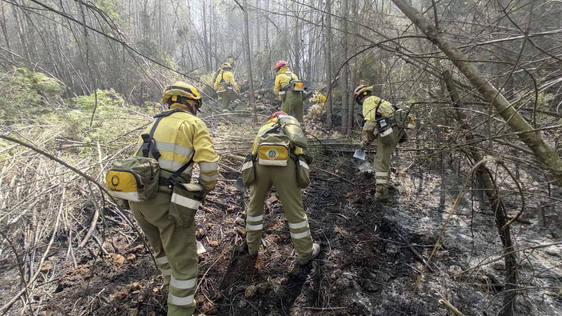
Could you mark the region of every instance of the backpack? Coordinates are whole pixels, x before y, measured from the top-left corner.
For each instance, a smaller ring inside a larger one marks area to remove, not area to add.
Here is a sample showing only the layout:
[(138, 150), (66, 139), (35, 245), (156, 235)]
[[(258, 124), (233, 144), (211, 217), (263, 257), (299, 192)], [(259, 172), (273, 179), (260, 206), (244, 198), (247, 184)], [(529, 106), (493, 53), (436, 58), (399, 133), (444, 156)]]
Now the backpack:
[[(124, 159), (115, 161), (106, 175), (106, 185), (109, 192), (113, 197), (119, 198), (130, 201), (138, 202), (148, 200), (154, 198), (158, 190), (160, 174), (160, 168), (158, 163), (158, 159), (161, 155), (158, 150), (156, 142), (153, 137), (155, 131), (161, 119), (174, 113), (180, 110), (173, 110), (158, 114), (149, 134), (141, 134), (143, 140), (142, 145), (134, 156)], [(193, 157), (189, 161), (171, 175), (169, 183), (174, 184), (177, 177), (191, 164)], [(138, 155), (142, 152), (142, 156)]]
[(306, 148), (307, 144), (304, 134), (297, 119), (288, 115), (281, 115), (277, 117), (277, 122), (274, 126), (258, 135), (257, 142), (257, 161), (259, 165), (280, 166), (287, 166), (287, 162), (290, 157), (293, 150), (297, 147)]

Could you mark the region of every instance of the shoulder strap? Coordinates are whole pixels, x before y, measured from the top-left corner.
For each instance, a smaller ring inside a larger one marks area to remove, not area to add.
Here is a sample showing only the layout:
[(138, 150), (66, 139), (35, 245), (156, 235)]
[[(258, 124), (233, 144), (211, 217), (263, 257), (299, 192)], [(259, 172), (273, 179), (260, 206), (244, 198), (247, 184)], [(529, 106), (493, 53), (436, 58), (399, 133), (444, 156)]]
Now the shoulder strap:
[(375, 108), (375, 116), (379, 114), (378, 111), (378, 110), (380, 106), (383, 101), (383, 99), (379, 97), (379, 101)]
[(143, 140), (142, 151), (143, 156), (148, 158), (149, 154), (152, 154), (154, 158), (158, 160), (161, 155), (157, 148), (156, 142), (155, 141), (153, 137), (156, 129), (160, 121), (163, 117), (164, 116), (162, 116), (157, 118), (157, 119), (154, 123), (149, 133), (150, 134), (142, 134), (141, 136)]
[(142, 153), (144, 157), (148, 157), (150, 152), (157, 161), (161, 155), (158, 149), (155, 141), (153, 137), (156, 129), (161, 119), (181, 110), (175, 109), (170, 111), (166, 111), (158, 114), (155, 116), (156, 120), (153, 125), (149, 133), (150, 134), (142, 134), (143, 143), (141, 147)]

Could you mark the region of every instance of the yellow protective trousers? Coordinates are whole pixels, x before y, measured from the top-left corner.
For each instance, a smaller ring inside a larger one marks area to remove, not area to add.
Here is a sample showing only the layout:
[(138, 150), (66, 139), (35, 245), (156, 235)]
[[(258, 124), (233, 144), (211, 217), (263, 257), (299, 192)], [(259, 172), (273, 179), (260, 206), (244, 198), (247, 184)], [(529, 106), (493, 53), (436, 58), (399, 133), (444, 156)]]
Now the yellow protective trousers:
[(285, 96), (282, 98), (282, 102), (281, 109), (283, 111), (291, 116), (295, 117), (302, 125), (303, 121), (303, 92), (293, 91), (289, 89), (285, 92)]
[(392, 133), (386, 136), (382, 136), (379, 134), (377, 138), (377, 149), (373, 165), (375, 171), (376, 191), (379, 196), (388, 196), (388, 186), (390, 178), (390, 170), (392, 154), (397, 146), (401, 136), (405, 132), (400, 128), (394, 125)]
[(141, 202), (129, 202), (134, 216), (147, 238), (149, 243), (153, 250), (157, 265), (162, 273), (165, 285), (168, 289), (168, 316), (193, 315), (196, 304), (194, 296), (197, 283), (198, 263), (196, 244), (194, 219), (195, 211), (199, 205), (199, 201), (182, 199), (182, 203), (192, 204), (193, 211), (184, 212), (181, 219), (170, 215), (170, 210), (175, 204), (171, 203), (172, 193), (158, 192), (155, 198)]
[(293, 159), (288, 159), (288, 165), (283, 167), (277, 166), (270, 166), (256, 165), (256, 179), (250, 188), (250, 201), (248, 206), (246, 222), (246, 240), (249, 249), (254, 250), (259, 249), (263, 227), (264, 211), (264, 201), (271, 187), (275, 187), (284, 210), (285, 217), (288, 223), (290, 233), (294, 248), (299, 258), (306, 258), (311, 255), (313, 242), (307, 217), (304, 210), (301, 192), (297, 185), (296, 172), (296, 167)]

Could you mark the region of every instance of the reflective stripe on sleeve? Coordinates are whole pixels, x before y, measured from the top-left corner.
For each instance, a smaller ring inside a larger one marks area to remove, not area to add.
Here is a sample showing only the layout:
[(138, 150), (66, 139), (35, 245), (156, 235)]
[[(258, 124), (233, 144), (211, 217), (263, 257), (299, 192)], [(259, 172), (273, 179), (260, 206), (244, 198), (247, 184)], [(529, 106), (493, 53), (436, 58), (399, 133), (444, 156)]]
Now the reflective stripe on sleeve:
[(375, 184), (386, 184), (388, 183), (387, 179), (383, 178), (377, 178), (375, 182), (377, 183)]
[(291, 237), (294, 239), (301, 239), (310, 236), (310, 230), (306, 230), (305, 232), (297, 233), (290, 232)]
[(218, 163), (216, 162), (200, 162), (198, 163), (201, 171), (203, 172), (207, 172), (216, 171), (218, 168)]
[(252, 167), (253, 166), (253, 162), (251, 161), (247, 161), (249, 162), (244, 163), (241, 169), (241, 171), (243, 171)]
[(376, 172), (375, 175), (377, 177), (388, 177), (388, 172)]
[(308, 164), (304, 161), (299, 159), (299, 164), (303, 167), (307, 169), (309, 169), (309, 168)]
[(247, 215), (247, 221), (251, 221), (256, 222), (254, 221), (259, 221), (263, 220), (263, 215), (255, 216), (253, 216)]
[(163, 257), (156, 258), (155, 260), (158, 265), (161, 265), (165, 264), (169, 262), (167, 256), (163, 256)]
[(191, 209), (197, 209), (199, 206), (201, 202), (175, 193), (173, 193), (171, 198), (171, 202)]
[(195, 287), (196, 278), (194, 278), (186, 280), (178, 280), (173, 275), (170, 282), (170, 286), (171, 286), (177, 289), (190, 289)]
[(258, 231), (263, 229), (263, 224), (259, 224), (255, 225), (247, 224), (246, 226), (246, 230), (253, 231)]
[(308, 223), (308, 221), (307, 220), (297, 223), (289, 223), (289, 227), (292, 229), (297, 229), (305, 227), (307, 227)]
[(184, 296), (186, 297), (180, 297), (169, 294), (168, 296), (168, 300), (171, 305), (182, 306), (193, 305), (194, 303), (194, 295)]
[(162, 142), (158, 142), (157, 140), (156, 144), (159, 151), (165, 151), (170, 152), (187, 157), (191, 157), (193, 150), (190, 148), (180, 145), (174, 143)]

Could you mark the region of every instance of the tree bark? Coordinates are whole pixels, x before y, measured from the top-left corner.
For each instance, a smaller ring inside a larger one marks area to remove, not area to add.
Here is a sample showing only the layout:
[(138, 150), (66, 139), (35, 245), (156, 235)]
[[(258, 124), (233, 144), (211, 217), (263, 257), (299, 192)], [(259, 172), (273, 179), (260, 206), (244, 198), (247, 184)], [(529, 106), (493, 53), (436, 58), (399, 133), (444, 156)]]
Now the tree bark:
[(400, 9), (434, 44), (438, 46), (441, 50), (456, 66), (487, 101), (494, 106), (499, 115), (505, 120), (512, 130), (516, 132), (518, 136), (533, 152), (535, 157), (546, 166), (546, 168), (557, 182), (562, 186), (562, 160), (554, 148), (547, 145), (541, 137), (540, 132), (534, 131), (532, 127), (514, 108), (510, 103), (491, 83), (487, 81), (473, 64), (465, 61), (467, 57), (446, 40), (442, 33), (415, 9), (408, 4), (405, 0), (392, 0)]
[(327, 70), (326, 78), (327, 94), (326, 120), (326, 125), (329, 130), (332, 126), (332, 109), (333, 111), (332, 84), (331, 85), (332, 76), (331, 43), (332, 39), (331, 30), (331, 0), (326, 0), (326, 26), (324, 43), (325, 47), (325, 66)]
[[(515, 311), (516, 294), (518, 278), (517, 259), (514, 246), (511, 239), (510, 226), (505, 226), (508, 221), (508, 216), (491, 172), (483, 163), (476, 171), (477, 177), (490, 203), (495, 216), (496, 225), (503, 248), (505, 266), (506, 268), (505, 272), (504, 303), (499, 315), (506, 316), (514, 315)], [(475, 138), (471, 132), (472, 128), (466, 121), (466, 115), (458, 109), (461, 101), (450, 72), (446, 71), (443, 74), (445, 83), (455, 109), (455, 117), (464, 131), (468, 142), (472, 141)], [(468, 146), (466, 152), (474, 162), (482, 161), (484, 157), (478, 151), (476, 147)]]
[(254, 97), (254, 88), (252, 66), (251, 59), (250, 38), (248, 17), (247, 4), (247, 0), (243, 0), (243, 6), (244, 26), (244, 33), (245, 43), (244, 48), (247, 63), (248, 79), (250, 91), (249, 97), (249, 101), (254, 113), (254, 124), (257, 124), (257, 111), (255, 102)]

